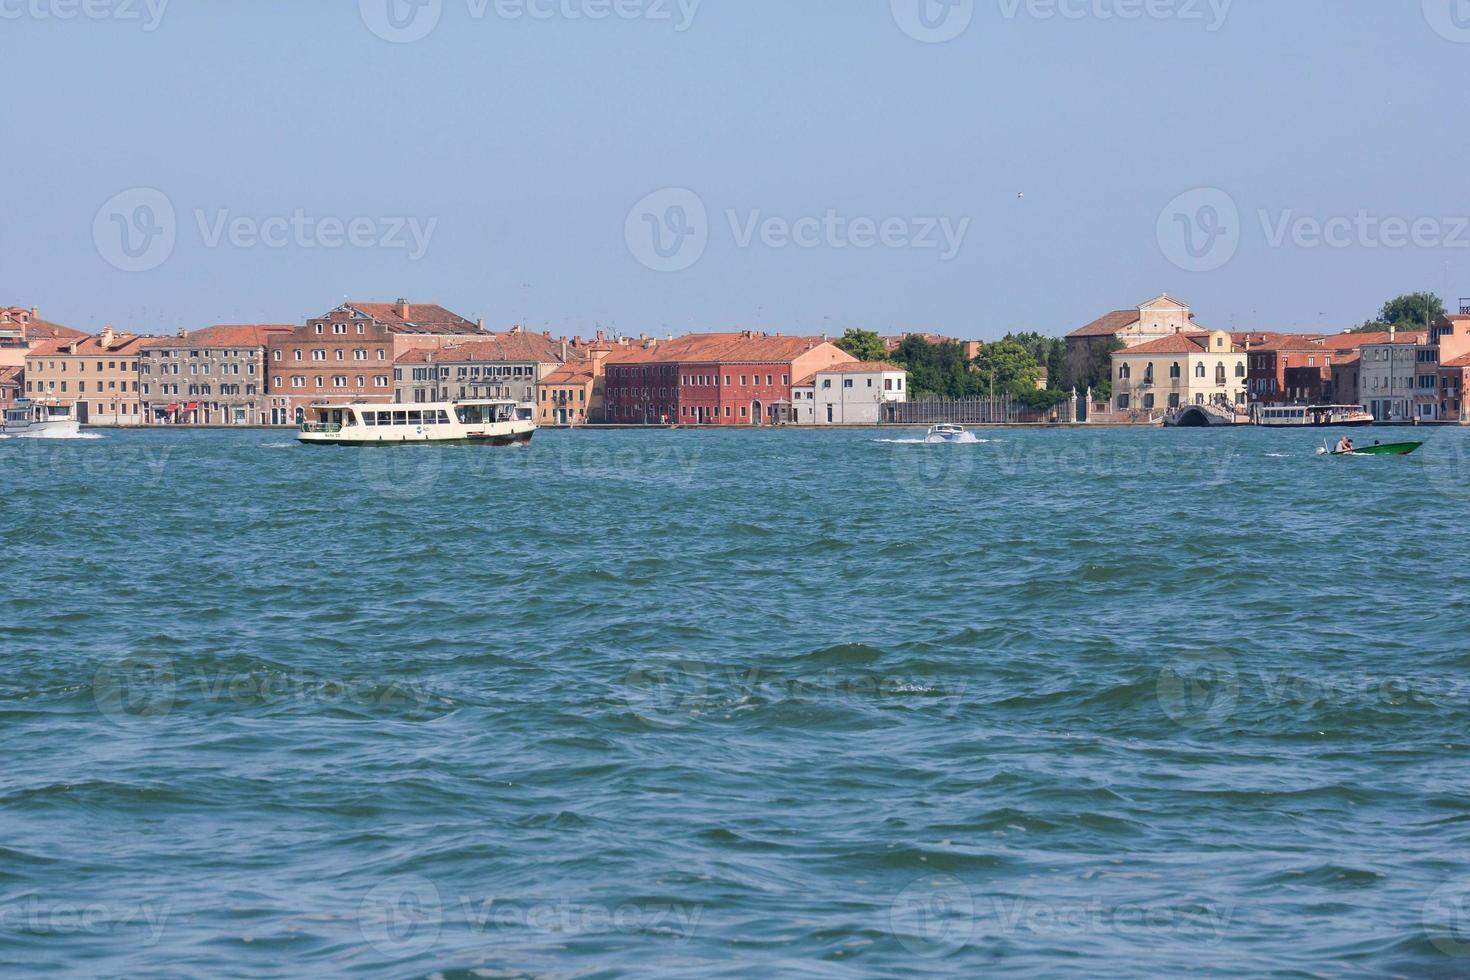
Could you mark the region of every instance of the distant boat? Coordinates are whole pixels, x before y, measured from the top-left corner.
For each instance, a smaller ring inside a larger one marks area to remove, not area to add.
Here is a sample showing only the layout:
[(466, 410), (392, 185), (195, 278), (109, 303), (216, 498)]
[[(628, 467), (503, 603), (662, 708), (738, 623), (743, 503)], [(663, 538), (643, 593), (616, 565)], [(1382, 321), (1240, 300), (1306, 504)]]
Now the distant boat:
[(73, 405), (53, 399), (43, 399), (35, 400), (21, 399), (4, 412), (3, 433), (8, 436), (27, 438), (69, 438), (77, 436), (80, 430), (79, 422), (73, 410)]
[(1423, 442), (1406, 442), (1402, 443), (1384, 444), (1376, 443), (1371, 446), (1355, 447), (1349, 450), (1331, 452), (1335, 456), (1353, 455), (1358, 456), (1403, 456), (1411, 454), (1422, 446)]
[(963, 426), (955, 424), (939, 424), (930, 428), (927, 435), (927, 442), (962, 442), (969, 441), (973, 438)]
[(1253, 411), (1253, 420), (1256, 425), (1268, 427), (1355, 427), (1372, 425), (1375, 421), (1374, 417), (1360, 406), (1330, 405), (1300, 406), (1256, 407)]

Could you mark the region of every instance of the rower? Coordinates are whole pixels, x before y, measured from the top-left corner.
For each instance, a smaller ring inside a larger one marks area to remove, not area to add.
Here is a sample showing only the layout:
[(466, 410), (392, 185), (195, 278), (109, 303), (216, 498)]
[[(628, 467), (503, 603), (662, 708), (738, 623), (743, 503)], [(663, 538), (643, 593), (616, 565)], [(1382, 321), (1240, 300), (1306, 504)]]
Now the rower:
[(1340, 438), (1335, 451), (1339, 453), (1344, 453), (1352, 451), (1353, 447), (1353, 443), (1346, 435)]

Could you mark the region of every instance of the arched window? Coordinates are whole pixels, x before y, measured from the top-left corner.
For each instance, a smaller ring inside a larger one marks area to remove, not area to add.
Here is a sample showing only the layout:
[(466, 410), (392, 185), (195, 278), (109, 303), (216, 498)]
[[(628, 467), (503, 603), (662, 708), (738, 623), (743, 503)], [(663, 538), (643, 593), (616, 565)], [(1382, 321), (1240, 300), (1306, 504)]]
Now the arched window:
[(1174, 362), (1171, 366), (1170, 371), (1170, 379), (1179, 379), (1181, 376), (1181, 367), (1178, 362)]
[(1206, 376), (1206, 369), (1202, 362), (1196, 366), (1195, 375), (1197, 379), (1204, 379)]
[(1154, 365), (1151, 361), (1146, 367), (1144, 381), (1145, 384), (1154, 384)]
[(1118, 375), (1120, 380), (1127, 380), (1131, 378), (1131, 369), (1129, 364), (1125, 362), (1120, 366)]
[(1227, 382), (1227, 375), (1226, 368), (1223, 362), (1218, 362), (1215, 377), (1215, 382), (1217, 386), (1224, 386)]
[(1235, 378), (1242, 378), (1246, 377), (1246, 367), (1244, 362), (1237, 362), (1235, 369)]

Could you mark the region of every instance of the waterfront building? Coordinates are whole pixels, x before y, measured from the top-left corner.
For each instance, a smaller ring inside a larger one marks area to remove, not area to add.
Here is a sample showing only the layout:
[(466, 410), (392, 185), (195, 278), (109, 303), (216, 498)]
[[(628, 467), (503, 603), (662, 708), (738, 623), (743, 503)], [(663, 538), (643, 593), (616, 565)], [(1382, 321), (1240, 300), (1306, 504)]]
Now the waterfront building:
[(348, 302), (288, 333), (274, 334), (267, 340), (269, 424), (298, 424), (305, 419), (310, 405), (317, 402), (392, 402), (394, 395), (393, 379), (396, 360), (409, 350), (436, 348), (485, 336), (482, 326), (434, 304), (410, 304), (406, 299), (391, 303)]
[[(1375, 340), (1362, 344), (1359, 375), (1359, 400), (1378, 421), (1407, 421), (1415, 417), (1417, 404), (1423, 401), (1415, 397), (1420, 385), (1419, 377), (1429, 372), (1420, 370), (1420, 363), (1421, 350), (1426, 344), (1427, 334), (1390, 332), (1386, 335), (1368, 335)], [(1438, 369), (1433, 373), (1437, 383)]]
[(0, 367), (24, 367), (26, 352), (47, 340), (72, 340), (86, 338), (86, 332), (39, 319), (38, 308), (0, 307)]
[(1109, 411), (1158, 415), (1187, 406), (1219, 405), (1236, 411), (1243, 410), (1246, 401), (1247, 353), (1226, 331), (1217, 330), (1207, 333), (1181, 332), (1112, 354), (1113, 376), (1113, 399)]
[(548, 333), (536, 334), (517, 326), (510, 331), (447, 341), (438, 348), (413, 348), (399, 355), (394, 364), (394, 400), (406, 404), (469, 398), (511, 399), (527, 404), (537, 400), (536, 384), (571, 360), (579, 361), (587, 355), (582, 341), (553, 340)]
[(784, 336), (745, 331), (737, 333), (695, 334), (661, 343), (647, 339), (610, 357), (606, 365), (606, 408), (608, 421), (621, 424), (664, 424), (759, 425), (786, 423), (792, 421), (792, 383), (833, 364), (855, 362), (855, 358), (821, 337)]
[(883, 404), (907, 401), (907, 373), (905, 369), (886, 362), (851, 362), (832, 365), (796, 382), (792, 387), (793, 423), (808, 425), (876, 425), (881, 421)]
[(33, 398), (54, 398), (75, 403), (78, 422), (90, 425), (138, 425), (142, 420), (139, 397), (138, 360), (140, 350), (152, 339), (129, 333), (118, 334), (109, 326), (96, 336), (79, 338), (46, 340), (28, 350), (25, 359), (25, 396)]
[(1464, 354), (1438, 366), (1439, 390), (1441, 400), (1438, 418), (1444, 421), (1451, 421), (1463, 424), (1470, 422), (1470, 406), (1466, 399), (1467, 386), (1470, 386), (1470, 354)]
[(1364, 405), (1361, 399), (1360, 384), (1361, 352), (1356, 350), (1350, 352), (1335, 354), (1330, 368), (1331, 374), (1331, 395), (1326, 401), (1334, 404), (1357, 406)]
[(191, 332), (181, 331), (175, 336), (149, 339), (139, 351), (139, 376), (142, 413), (146, 424), (239, 425), (265, 425), (271, 422), (267, 398), (266, 350), (271, 337), (289, 334), (296, 328), (290, 325), (217, 325)]
[(1166, 294), (1161, 294), (1130, 309), (1113, 311), (1070, 333), (1066, 338), (1066, 369), (1069, 377), (1078, 377), (1085, 373), (1093, 357), (1105, 346), (1117, 341), (1130, 348), (1171, 337), (1181, 332), (1192, 333), (1206, 329), (1194, 323), (1194, 315), (1188, 305)]
[(0, 414), (6, 409), (13, 406), (22, 395), (24, 370), (23, 366), (0, 366)]

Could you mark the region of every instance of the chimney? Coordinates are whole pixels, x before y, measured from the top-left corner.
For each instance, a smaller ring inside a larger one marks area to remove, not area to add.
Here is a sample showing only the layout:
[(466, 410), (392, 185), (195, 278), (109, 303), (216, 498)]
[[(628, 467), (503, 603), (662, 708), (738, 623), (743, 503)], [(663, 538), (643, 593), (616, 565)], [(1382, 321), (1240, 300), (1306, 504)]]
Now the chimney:
[(564, 338), (561, 343), (561, 359), (564, 363), (568, 357), (568, 343)]
[(605, 341), (605, 332), (601, 329), (596, 330), (596, 340), (600, 342)]
[(33, 306), (30, 310), (30, 319), (39, 319), (38, 312), (38, 308)]
[(398, 316), (405, 321), (411, 320), (411, 306), (406, 298), (399, 298), (396, 303)]
[(477, 322), (477, 327), (480, 332), (484, 332), (485, 328), (485, 322), (484, 318), (479, 318)]
[(102, 348), (106, 349), (110, 349), (115, 338), (115, 334), (111, 325), (106, 325), (99, 338), (99, 342)]
[(519, 334), (523, 332), (523, 327), (519, 324), (515, 324), (511, 327), (510, 334)]
[(177, 338), (187, 338), (187, 332), (186, 328), (180, 328), (177, 332)]
[(543, 331), (543, 338), (549, 340), (551, 339), (551, 332), (549, 329)]

